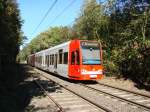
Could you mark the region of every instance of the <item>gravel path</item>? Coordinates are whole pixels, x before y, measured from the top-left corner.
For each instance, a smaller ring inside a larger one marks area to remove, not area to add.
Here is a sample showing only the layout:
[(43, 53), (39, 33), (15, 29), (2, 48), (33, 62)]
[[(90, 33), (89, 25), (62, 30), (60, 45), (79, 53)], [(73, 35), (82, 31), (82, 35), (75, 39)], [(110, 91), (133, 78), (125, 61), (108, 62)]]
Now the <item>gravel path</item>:
[[(67, 90), (55, 83), (51, 81), (50, 81), (46, 78), (38, 75), (39, 77), (38, 81), (37, 82), (46, 90), (48, 95), (61, 107), (64, 112), (106, 112), (90, 103), (78, 96), (71, 92)], [(48, 102), (50, 101), (44, 102), (47, 100), (45, 99), (46, 100), (42, 102), (40, 106), (46, 104), (45, 106), (48, 107), (47, 102)], [(36, 100), (37, 101), (33, 104), (36, 104), (38, 102), (38, 106), (40, 102)], [(50, 98), (49, 100), (51, 100)], [(51, 104), (50, 106), (52, 106)]]
[(149, 95), (150, 95), (150, 91), (146, 91), (145, 89), (141, 89), (137, 88), (135, 83), (129, 80), (119, 79), (118, 79), (114, 77), (104, 77), (104, 79), (97, 81), (104, 84), (108, 84), (109, 85), (114, 86), (125, 89), (130, 90), (144, 94)]

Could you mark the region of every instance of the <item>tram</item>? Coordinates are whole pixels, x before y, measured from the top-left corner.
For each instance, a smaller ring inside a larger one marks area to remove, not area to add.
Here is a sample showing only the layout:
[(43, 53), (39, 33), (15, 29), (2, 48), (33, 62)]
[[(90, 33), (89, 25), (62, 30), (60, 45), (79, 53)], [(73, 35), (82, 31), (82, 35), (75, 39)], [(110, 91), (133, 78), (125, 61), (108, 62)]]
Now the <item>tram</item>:
[(81, 40), (73, 40), (66, 42), (56, 46), (49, 48), (28, 56), (28, 64), (29, 64), (36, 67), (46, 71), (52, 72), (64, 77), (75, 80), (95, 80), (102, 79), (103, 75), (102, 55), (102, 50), (100, 45), (97, 41)]

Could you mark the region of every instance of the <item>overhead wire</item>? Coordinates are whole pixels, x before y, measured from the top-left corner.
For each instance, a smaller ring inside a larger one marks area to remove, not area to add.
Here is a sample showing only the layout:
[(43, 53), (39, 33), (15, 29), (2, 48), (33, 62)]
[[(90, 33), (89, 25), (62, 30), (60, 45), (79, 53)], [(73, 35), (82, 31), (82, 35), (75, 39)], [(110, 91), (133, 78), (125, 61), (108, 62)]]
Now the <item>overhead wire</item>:
[(36, 32), (45, 19), (48, 15), (49, 13), (53, 8), (56, 4), (58, 0), (55, 0), (49, 8), (43, 17), (40, 22), (32, 33), (31, 36)]
[(66, 10), (73, 5), (73, 3), (77, 0), (72, 0), (60, 13), (56, 16), (50, 24), (54, 23)]

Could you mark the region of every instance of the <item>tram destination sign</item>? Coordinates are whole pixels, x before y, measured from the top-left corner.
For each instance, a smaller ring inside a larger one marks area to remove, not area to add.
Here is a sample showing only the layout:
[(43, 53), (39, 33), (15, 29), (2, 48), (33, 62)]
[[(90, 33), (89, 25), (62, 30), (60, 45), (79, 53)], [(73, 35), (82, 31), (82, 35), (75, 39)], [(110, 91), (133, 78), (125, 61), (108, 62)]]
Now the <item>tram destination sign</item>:
[(91, 47), (98, 47), (100, 45), (96, 42), (81, 42), (81, 46), (86, 47), (86, 46)]

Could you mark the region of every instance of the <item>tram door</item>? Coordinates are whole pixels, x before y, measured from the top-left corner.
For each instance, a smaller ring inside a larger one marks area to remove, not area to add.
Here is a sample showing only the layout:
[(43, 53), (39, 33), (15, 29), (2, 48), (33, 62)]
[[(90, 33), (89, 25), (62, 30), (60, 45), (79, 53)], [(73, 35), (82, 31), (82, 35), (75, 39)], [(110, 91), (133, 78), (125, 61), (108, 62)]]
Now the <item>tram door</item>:
[(79, 67), (80, 63), (79, 50), (75, 50), (77, 51), (72, 51), (71, 54), (71, 61), (70, 70), (72, 71), (70, 71), (73, 78), (78, 78), (79, 76)]
[(55, 55), (55, 59), (54, 68), (57, 69), (57, 57), (58, 57), (56, 53)]
[(69, 52), (69, 77), (75, 79), (81, 78), (80, 77), (80, 56), (79, 52), (80, 54), (79, 45), (80, 47), (79, 41), (75, 40), (76, 41), (72, 41), (70, 44), (69, 49), (70, 47)]

